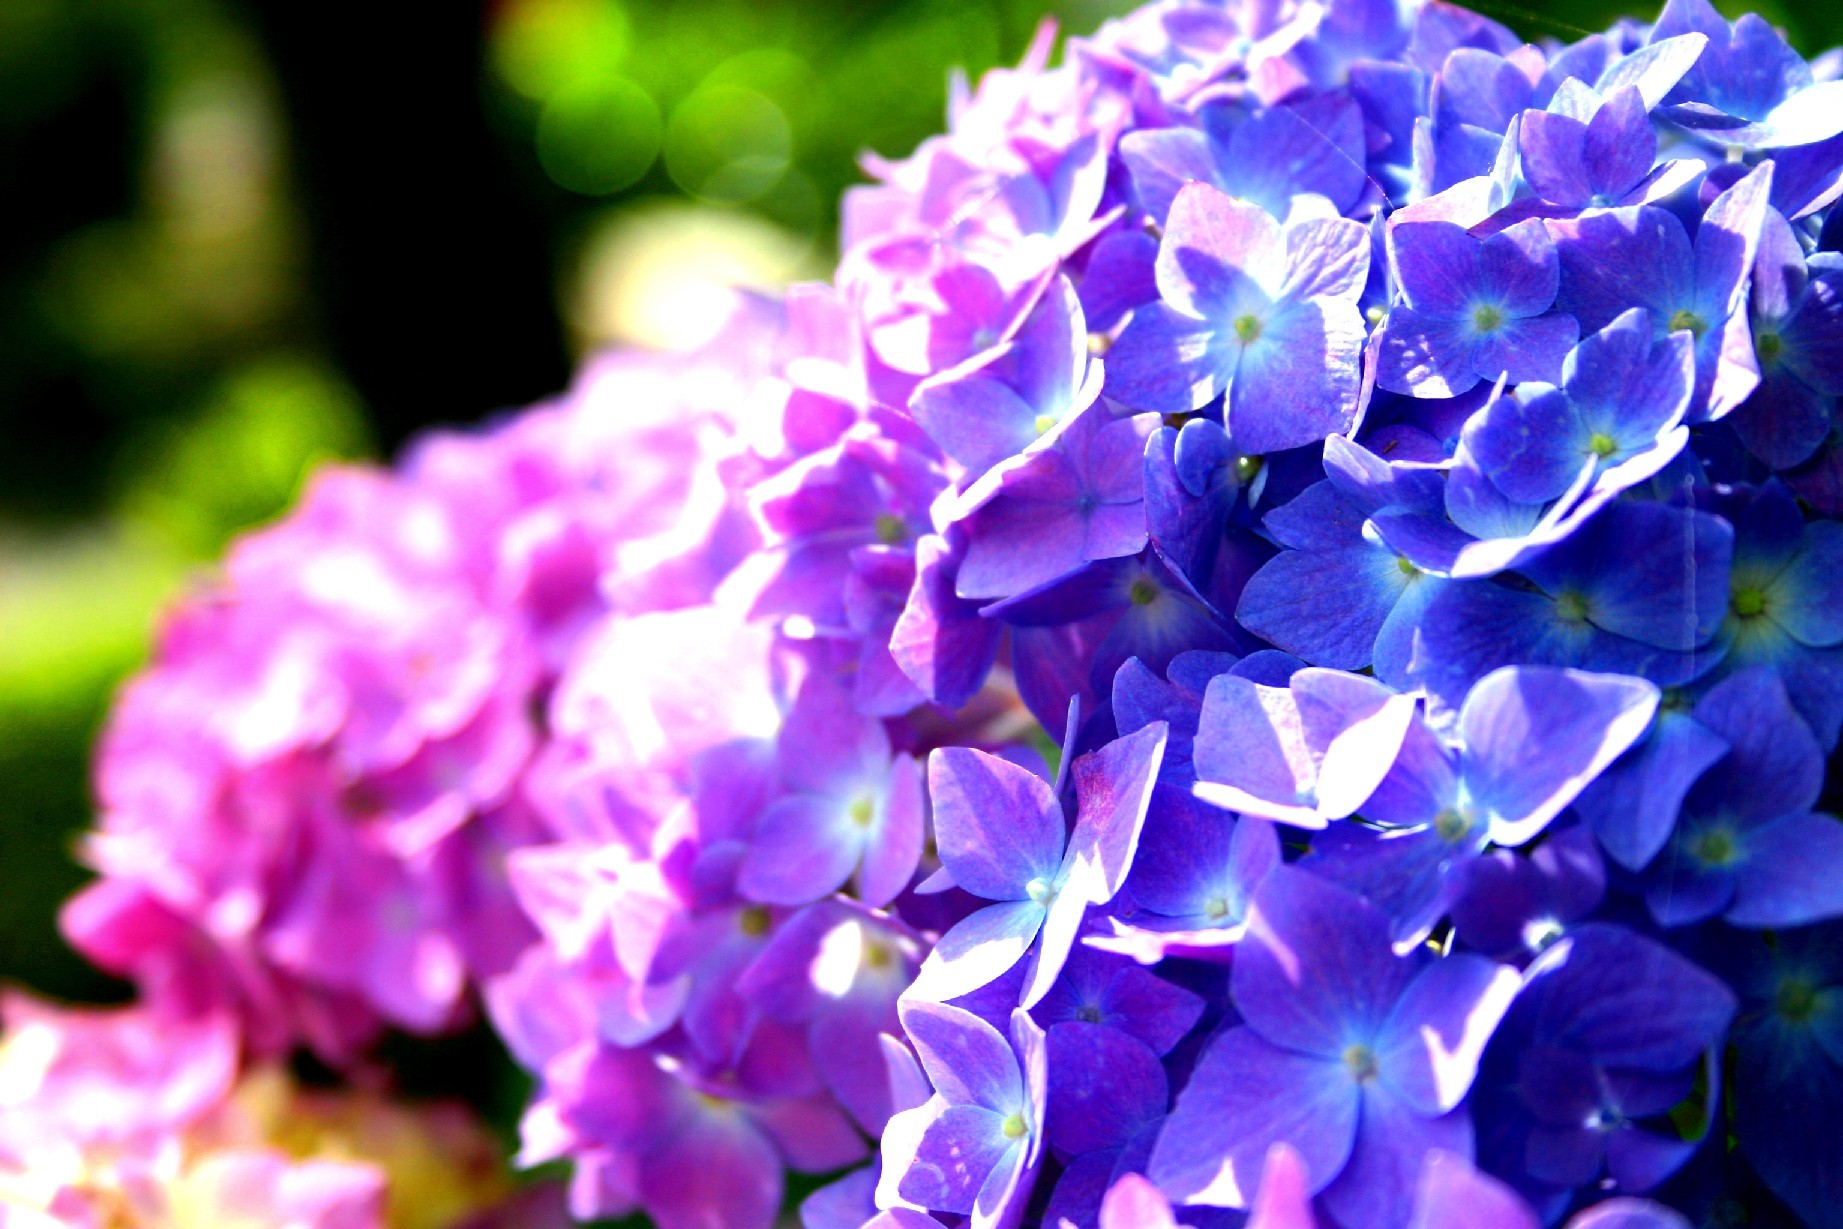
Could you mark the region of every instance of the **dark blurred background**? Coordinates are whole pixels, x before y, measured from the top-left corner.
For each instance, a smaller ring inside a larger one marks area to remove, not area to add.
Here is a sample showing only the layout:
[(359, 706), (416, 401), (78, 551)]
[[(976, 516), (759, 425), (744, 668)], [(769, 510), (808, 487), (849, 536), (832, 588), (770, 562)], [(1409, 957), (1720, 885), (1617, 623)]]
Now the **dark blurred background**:
[[(556, 392), (583, 351), (614, 342), (671, 346), (697, 341), (723, 288), (825, 276), (835, 256), (835, 205), (865, 149), (898, 156), (941, 127), (950, 67), (979, 71), (1018, 56), (1046, 11), (1080, 33), (1132, 5), (1122, 0), (456, 0), (378, 16), (377, 5), (239, 0), (0, 0), (0, 977), (76, 998), (109, 993), (55, 937), (55, 907), (84, 878), (69, 851), (89, 815), (87, 752), (112, 688), (145, 654), (155, 611), (236, 532), (279, 513), (313, 464), (329, 457), (387, 456), (428, 424), (467, 421)], [(1476, 6), (1534, 38), (1601, 28), (1625, 10), (1602, 0), (1570, 0), (1533, 11), (1495, 3)], [(1809, 54), (1837, 41), (1843, 11), (1815, 5), (1759, 6)]]

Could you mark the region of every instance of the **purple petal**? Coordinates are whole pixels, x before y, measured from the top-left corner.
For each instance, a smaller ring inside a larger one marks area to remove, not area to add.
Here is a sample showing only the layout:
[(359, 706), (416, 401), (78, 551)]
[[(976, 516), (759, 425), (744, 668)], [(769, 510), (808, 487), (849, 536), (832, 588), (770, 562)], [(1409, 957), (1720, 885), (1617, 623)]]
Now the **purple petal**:
[(1477, 1170), (1464, 1156), (1443, 1151), (1428, 1152), (1418, 1184), (1412, 1229), (1540, 1229), (1540, 1222), (1514, 1191), (1496, 1179)]
[(1697, 287), (1722, 314), (1723, 321), (1743, 308), (1747, 277), (1754, 264), (1767, 212), (1773, 169), (1770, 159), (1760, 164), (1711, 202), (1698, 228), (1694, 244)]
[(952, 1005), (905, 1000), (900, 1007), (901, 1022), (937, 1095), (948, 1104), (978, 1106), (1003, 1115), (1019, 1110), (1026, 1102), (1016, 1056), (1009, 1041), (992, 1026), (976, 1016)]
[(1436, 960), (1415, 977), (1396, 1004), (1374, 1048), (1382, 1080), (1413, 1111), (1429, 1118), (1456, 1108), (1469, 1090), (1484, 1048), (1522, 985), (1516, 968), (1464, 953)]
[(1193, 754), (1199, 779), (1217, 783), (1226, 804), (1291, 822), (1313, 823), (1317, 812), (1310, 802), (1317, 777), (1317, 763), (1307, 740), (1296, 701), (1287, 689), (1262, 686), (1230, 674), (1212, 680), (1207, 691)]
[(1087, 517), (1077, 512), (1081, 482), (1058, 452), (1051, 450), (1035, 454), (1007, 476), (1023, 475), (992, 501), (977, 510), (969, 521), (970, 539), (956, 579), (956, 594), (963, 598), (994, 598), (1011, 596), (1056, 579), (1080, 567), (1086, 561)]
[(782, 1162), (771, 1143), (741, 1114), (710, 1113), (694, 1114), (691, 1125), (671, 1136), (663, 1146), (649, 1151), (640, 1173), (640, 1198), (649, 1216), (662, 1229), (697, 1229), (717, 1223), (733, 1229), (769, 1229), (781, 1205), (783, 1191)]
[(1479, 382), (1469, 325), (1457, 321), (1428, 315), (1403, 304), (1391, 310), (1384, 328), (1378, 362), (1377, 384), (1386, 390), (1424, 398), (1453, 397), (1470, 389)]
[(1286, 238), (1289, 272), (1285, 292), (1289, 297), (1302, 298), (1322, 296), (1355, 301), (1363, 289), (1370, 273), (1371, 243), (1366, 227), (1347, 219), (1314, 218), (1287, 227)]
[(891, 635), (890, 650), (897, 663), (921, 691), (947, 710), (961, 707), (979, 690), (996, 657), (1003, 628), (978, 614), (978, 604), (959, 598), (955, 592), (960, 556), (945, 538), (929, 534), (916, 544), (916, 582)]
[(1726, 520), (1709, 514), (1657, 504), (1621, 502), (1608, 506), (1559, 545), (1520, 566), (1522, 573), (1550, 594), (1578, 593), (1586, 600), (1591, 626), (1658, 648), (1685, 651), (1707, 644), (1726, 612), (1727, 583), (1735, 533)]
[(1110, 232), (1095, 243), (1079, 288), (1080, 301), (1090, 329), (1103, 332), (1113, 329), (1127, 312), (1156, 301), (1159, 297), (1154, 274), (1158, 242), (1141, 229)]
[(1372, 662), (1377, 636), (1411, 581), (1394, 552), (1365, 544), (1332, 551), (1286, 551), (1269, 560), (1246, 584), (1236, 611), (1237, 621), (1258, 635), (1313, 664), (1345, 670), (1363, 669)]
[(802, 1229), (862, 1229), (866, 1221), (877, 1214), (873, 1197), (876, 1184), (876, 1171), (868, 1165), (818, 1189), (800, 1203), (800, 1218)]
[(1580, 327), (1573, 317), (1558, 312), (1510, 321), (1488, 337), (1481, 339), (1472, 352), (1473, 369), (1485, 381), (1506, 378), (1512, 382), (1559, 380), (1566, 357), (1579, 338)]
[(1477, 258), (1481, 286), (1488, 288), (1506, 316), (1517, 318), (1531, 317), (1546, 311), (1554, 303), (1560, 280), (1560, 267), (1554, 244), (1540, 219), (1531, 219), (1516, 224), (1482, 241)]
[(1032, 880), (1054, 878), (1063, 860), (1064, 824), (1061, 807), (1046, 781), (1028, 770), (992, 755), (967, 747), (942, 747), (930, 754), (928, 775), (937, 847), (942, 863), (959, 887), (990, 900), (1021, 900)]
[(1308, 668), (1293, 675), (1289, 689), (1269, 688), (1230, 674), (1213, 680), (1208, 688), (1193, 755), (1201, 782), (1196, 791), (1212, 802), (1298, 825), (1316, 827), (1354, 812), (1385, 776), (1411, 720), (1415, 701), (1364, 677)]
[(1628, 1067), (1657, 1072), (1675, 1071), (1691, 1064), (1722, 1037), (1735, 1012), (1735, 999), (1721, 981), (1662, 944), (1606, 922), (1585, 923), (1547, 950), (1529, 969), (1517, 1014), (1535, 1017), (1544, 1038), (1579, 1051), (1608, 1067)]
[[(1672, 89), (1699, 60), (1709, 41), (1709, 33), (1690, 31), (1666, 34), (1670, 30), (1661, 19), (1653, 29), (1648, 45), (1621, 58), (1604, 71), (1596, 82), (1596, 90), (1608, 96), (1628, 85), (1636, 89), (1647, 111), (1657, 108)], [(1717, 13), (1714, 24), (1723, 22)], [(1717, 37), (1727, 36), (1724, 28)]]
[(1170, 1204), (1156, 1186), (1141, 1174), (1127, 1173), (1120, 1176), (1107, 1191), (1101, 1203), (1099, 1218), (1100, 1229), (1178, 1229)]
[(1681, 222), (1668, 211), (1647, 205), (1590, 212), (1577, 219), (1547, 222), (1556, 239), (1561, 275), (1556, 307), (1576, 318), (1584, 332), (1598, 331), (1634, 305), (1648, 307), (1664, 321), (1677, 309), (1696, 300), (1696, 257)]
[(1311, 1192), (1324, 1188), (1344, 1166), (1355, 1138), (1361, 1093), (1339, 1063), (1276, 1048), (1249, 1029), (1236, 1027), (1217, 1037), (1203, 1054), (1155, 1145), (1147, 1173), (1160, 1188), (1184, 1203), (1247, 1208), (1253, 1199), (1270, 1145), (1281, 1141), (1292, 1147), (1305, 1163)]
[(1139, 1039), (1160, 1056), (1173, 1048), (1199, 1019), (1205, 1007), (1202, 998), (1121, 957), (1084, 943), (1073, 950), (1060, 979), (1033, 1011), (1033, 1017), (1044, 1027), (1075, 1020), (1104, 1024)]
[(1211, 897), (1221, 891), (1224, 871), (1229, 866), (1237, 821), (1222, 811), (1175, 792), (1157, 791), (1146, 821), (1144, 842), (1128, 882), (1128, 891), (1139, 906), (1165, 916), (1183, 917), (1204, 912)]
[(1020, 1145), (1021, 1141), (1006, 1136), (1004, 1115), (976, 1105), (945, 1105), (924, 1131), (913, 1161), (897, 1187), (902, 1198), (935, 1211), (963, 1214), (972, 1213), (982, 1187)]
[[(1349, 548), (1361, 543), (1365, 513), (1328, 478), (1313, 484), (1291, 500), (1266, 514), (1261, 522), (1270, 535), (1283, 546), (1303, 550), (1328, 551)], [(1338, 436), (1339, 444), (1327, 447), (1356, 448)]]
[(1240, 452), (1262, 454), (1305, 445), (1352, 428), (1360, 382), (1359, 364), (1367, 333), (1354, 302), (1319, 298), (1292, 302), (1266, 318), (1259, 338), (1245, 346), (1227, 390), (1226, 416), (1229, 434)]
[(1123, 1147), (1140, 1129), (1164, 1116), (1169, 1095), (1166, 1074), (1156, 1055), (1144, 1043), (1120, 1031), (1101, 1024), (1071, 1022), (1058, 1024), (1047, 1030), (1046, 1041), (1050, 1080), (1046, 1121), (1049, 1143), (1069, 1155)]
[(1657, 141), (1644, 100), (1637, 89), (1628, 87), (1612, 93), (1589, 122), (1583, 147), (1583, 155), (1588, 176), (1595, 192), (1609, 198), (1616, 199), (1642, 180), (1652, 170), (1657, 154)]
[(1079, 881), (1071, 879), (1064, 882), (1062, 888), (1050, 902), (1019, 1001), (1019, 1006), (1026, 1009), (1035, 1007), (1047, 993), (1059, 976), (1080, 932), (1089, 903)]
[(1467, 315), (1482, 284), (1479, 269), (1482, 254), (1481, 245), (1461, 227), (1448, 221), (1401, 222), (1389, 227), (1388, 246), (1397, 281), (1410, 307), (1430, 320), (1453, 321)]
[(1540, 198), (1559, 204), (1583, 207), (1592, 202), (1593, 190), (1584, 152), (1588, 125), (1569, 116), (1530, 110), (1523, 115), (1519, 134), (1523, 174)]
[(1351, 1036), (1375, 1036), (1414, 973), (1414, 962), (1393, 955), (1388, 919), (1370, 903), (1304, 870), (1282, 866), (1271, 872), (1256, 895), (1245, 936), (1237, 951), (1232, 980), (1232, 998), (1249, 1026), (1274, 1044), (1338, 1063)]
[(1421, 944), (1439, 921), (1451, 911), (1465, 889), (1468, 873), (1485, 841), (1482, 832), (1463, 832), (1453, 841), (1431, 826), (1385, 830), (1340, 823), (1317, 838), (1303, 867), (1359, 894), (1389, 916), (1395, 951), (1406, 953)]
[(1811, 809), (1817, 802), (1823, 783), (1823, 754), (1813, 733), (1793, 708), (1780, 678), (1765, 669), (1756, 667), (1738, 672), (1712, 687), (1694, 709), (1695, 720), (1729, 744), (1729, 755), (1722, 771), (1711, 774), (1691, 793), (1691, 813), (1764, 821)]
[(1276, 1142), (1268, 1151), (1263, 1165), (1259, 1189), (1253, 1201), (1246, 1229), (1316, 1229), (1317, 1223), (1312, 1211), (1310, 1178), (1304, 1160), (1294, 1148), (1285, 1142)]
[(1488, 817), (1493, 842), (1518, 846), (1535, 836), (1596, 777), (1643, 734), (1658, 706), (1658, 687), (1641, 679), (1531, 666), (1501, 668), (1480, 681), (1467, 696), (1458, 720), (1464, 746), (1460, 770), (1467, 795)]
[(1106, 355), (1106, 394), (1135, 409), (1163, 414), (1184, 414), (1205, 406), (1221, 394), (1235, 362), (1232, 339), (1217, 332), (1212, 326), (1159, 301), (1139, 309)]
[(1806, 526), (1799, 554), (1771, 585), (1770, 617), (1801, 643), (1813, 647), (1826, 647), (1843, 642), (1843, 602), (1838, 601), (1839, 585), (1843, 580), (1843, 524), (1820, 520)]
[(1668, 842), (1685, 797), (1697, 778), (1727, 752), (1729, 744), (1686, 714), (1664, 710), (1650, 734), (1588, 785), (1575, 800), (1575, 807), (1606, 852), (1629, 871), (1643, 869)]
[(1356, 812), (1369, 798), (1391, 769), (1418, 708), (1418, 698), (1397, 693), (1372, 679), (1336, 671), (1310, 668), (1296, 672), (1290, 681), (1309, 740), (1324, 749), (1316, 792), (1318, 813), (1328, 819), (1344, 818)]
[(1605, 865), (1593, 837), (1585, 828), (1570, 826), (1553, 834), (1527, 858), (1506, 849), (1493, 850), (1471, 864), (1463, 896), (1453, 910), (1454, 927), (1463, 945), (1498, 959), (1516, 959), (1535, 953), (1563, 926), (1594, 911), (1604, 899), (1607, 879)]
[(1555, 388), (1537, 388), (1495, 398), (1467, 422), (1463, 436), (1465, 445), (1497, 489), (1514, 501), (1539, 505), (1560, 497), (1574, 482), (1584, 461), (1577, 437), (1579, 420), (1569, 396)]
[(1660, 343), (1654, 343), (1653, 321), (1644, 308), (1632, 308), (1599, 331), (1584, 338), (1566, 366), (1565, 382), (1569, 395), (1594, 428), (1606, 431), (1627, 448), (1639, 440), (1654, 440), (1661, 431), (1676, 424), (1687, 409), (1694, 385), (1693, 345), (1681, 332), (1670, 334)]
[(1645, 893), (1647, 907), (1658, 924), (1665, 927), (1685, 926), (1711, 918), (1726, 909), (1732, 901), (1735, 888), (1732, 869), (1708, 867), (1679, 850), (1668, 850), (1661, 854)]
[(1691, 1229), (1691, 1222), (1675, 1210), (1649, 1200), (1626, 1197), (1616, 1197), (1596, 1204), (1573, 1217), (1567, 1224), (1567, 1229)]
[(1205, 1004), (1202, 998), (1136, 965), (1128, 965), (1114, 976), (1100, 1005), (1102, 1021), (1139, 1039), (1160, 1055), (1167, 1053), (1189, 1032), (1203, 1014)]
[[(1066, 1223), (1078, 1229), (1100, 1229), (1104, 1200), (1121, 1157), (1116, 1151), (1090, 1152), (1071, 1159), (1058, 1179), (1043, 1210), (1043, 1223), (1060, 1226)], [(1168, 1229), (1176, 1229), (1166, 1203), (1164, 1221), (1152, 1222)], [(1124, 1205), (1136, 1216), (1142, 1209), (1136, 1200)], [(1137, 1229), (1136, 1223), (1128, 1220), (1118, 1229)], [(1122, 1176), (1143, 1181), (1143, 1176), (1134, 1173)]]
[(1208, 137), (1201, 130), (1186, 128), (1166, 128), (1129, 132), (1120, 139), (1118, 153), (1132, 180), (1134, 194), (1142, 208), (1161, 224), (1165, 221), (1180, 190), (1191, 182), (1213, 183), (1215, 175)]
[(1843, 915), (1843, 822), (1824, 814), (1794, 814), (1775, 821), (1749, 836), (1749, 854), (1736, 871), (1736, 899), (1724, 916), (1731, 925), (1776, 929), (1800, 926)]
[(1748, 451), (1777, 471), (1794, 467), (1811, 457), (1829, 436), (1835, 398), (1812, 388), (1785, 369), (1767, 369), (1759, 385), (1729, 420)]
[(749, 898), (770, 904), (801, 905), (828, 895), (846, 883), (864, 847), (864, 832), (856, 827), (838, 800), (815, 794), (799, 794), (777, 800), (762, 814), (738, 875), (737, 890)]
[(1167, 741), (1168, 727), (1161, 720), (1076, 760), (1072, 769), (1080, 806), (1066, 857), (1070, 883), (1081, 887), (1090, 903), (1101, 904), (1111, 900), (1127, 878), (1138, 845)]
[(905, 752), (892, 759), (883, 797), (876, 811), (876, 823), (867, 843), (857, 885), (857, 895), (868, 905), (882, 908), (902, 892), (913, 878), (919, 863), (924, 841), (924, 803), (920, 765)]
[(1166, 226), (1157, 264), (1158, 287), (1165, 302), (1183, 313), (1206, 320), (1220, 317), (1251, 293), (1265, 298), (1282, 285), (1285, 274), (1285, 246), (1280, 224), (1260, 206), (1236, 200), (1208, 183), (1186, 184), (1175, 197)]
[(1462, 1109), (1436, 1118), (1426, 1118), (1386, 1092), (1378, 1083), (1364, 1089), (1359, 1127), (1348, 1164), (1321, 1196), (1322, 1206), (1343, 1224), (1362, 1225), (1367, 1229), (1405, 1229), (1410, 1222), (1415, 1194), (1427, 1156), (1437, 1151), (1469, 1156), (1473, 1148), (1470, 1116)]
[(1258, 202), (1277, 216), (1284, 216), (1293, 197), (1307, 192), (1325, 196), (1340, 213), (1350, 208), (1366, 185), (1362, 112), (1349, 98), (1327, 95), (1257, 112), (1234, 128), (1222, 165), (1221, 184), (1233, 195)]
[(1030, 899), (991, 905), (964, 918), (943, 934), (927, 957), (909, 994), (918, 999), (941, 1001), (959, 998), (992, 982), (1019, 964), (1046, 921), (1045, 907)]
[(1008, 386), (988, 376), (955, 370), (923, 382), (911, 397), (909, 408), (916, 420), (942, 450), (976, 474), (1017, 453), (1036, 439), (1037, 410)]

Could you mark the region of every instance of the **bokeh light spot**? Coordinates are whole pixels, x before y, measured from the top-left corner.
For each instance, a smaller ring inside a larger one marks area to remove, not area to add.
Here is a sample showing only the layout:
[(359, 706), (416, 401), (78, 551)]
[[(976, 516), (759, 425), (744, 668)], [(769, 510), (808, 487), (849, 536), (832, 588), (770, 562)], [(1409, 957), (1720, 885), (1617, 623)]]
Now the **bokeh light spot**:
[(720, 203), (740, 203), (758, 198), (775, 186), (789, 168), (793, 137), (787, 117), (771, 99), (753, 89), (710, 83), (695, 90), (674, 109), (665, 134), (665, 163), (672, 178), (686, 193)]
[(645, 174), (658, 155), (661, 137), (661, 116), (651, 96), (628, 78), (613, 77), (555, 95), (545, 105), (539, 119), (536, 138), (537, 156), (547, 175), (560, 186), (583, 195), (607, 195), (631, 186)]
[(497, 72), (515, 91), (541, 103), (562, 92), (583, 89), (617, 73), (630, 41), (629, 21), (618, 0), (515, 0), (495, 29), (492, 51)]

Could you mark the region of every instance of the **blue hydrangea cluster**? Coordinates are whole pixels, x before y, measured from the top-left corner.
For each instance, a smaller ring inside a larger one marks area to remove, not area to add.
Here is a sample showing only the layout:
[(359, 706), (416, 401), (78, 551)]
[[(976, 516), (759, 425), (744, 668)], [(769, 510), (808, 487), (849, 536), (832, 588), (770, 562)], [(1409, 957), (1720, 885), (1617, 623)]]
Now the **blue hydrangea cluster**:
[[(272, 634), (247, 593), (234, 656), (201, 639), (136, 693), (178, 698), (118, 736), (100, 885), (73, 925), (150, 994), (205, 981), (260, 1018), (248, 986), (272, 975), (427, 1032), (463, 1015), (472, 989), (537, 1088), (523, 1125), (524, 1162), (570, 1161), (577, 1217), (648, 1213), (662, 1229), (770, 1229), (794, 1171), (831, 1176), (801, 1206), (806, 1229), (1667, 1229), (1740, 1223), (1843, 1229), (1843, 822), (1821, 810), (1843, 708), (1843, 54), (1806, 62), (1765, 21), (1671, 0), (1656, 21), (1542, 46), (1443, 0), (1160, 0), (1061, 48), (1046, 29), (1021, 64), (954, 91), (950, 128), (846, 197), (837, 278), (746, 306), (708, 350), (591, 372), (513, 463), (500, 434), (434, 449), (394, 481), (472, 527), (464, 595), (528, 663), (502, 690), (522, 731), (473, 796), (462, 727), (427, 650), (388, 654), (363, 627), (317, 656), (318, 605)], [(362, 918), (288, 886), (303, 772), (312, 772), (312, 839), (380, 841), (407, 902)], [(481, 901), (513, 898), (519, 950), (454, 966), (425, 1004), (405, 981)], [(431, 844), (517, 814), (436, 908), (413, 909)], [(181, 867), (161, 851), (200, 806), (225, 833), (262, 823), (273, 858), (242, 872), (195, 835)], [(208, 798), (173, 789), (184, 705), (201, 695), (250, 705), (187, 734), (211, 742)], [(431, 706), (403, 748), (364, 733)], [(182, 942), (150, 929), (149, 904), (186, 920)], [(364, 582), (339, 538), (325, 575)], [(367, 534), (420, 543), (408, 514)]]

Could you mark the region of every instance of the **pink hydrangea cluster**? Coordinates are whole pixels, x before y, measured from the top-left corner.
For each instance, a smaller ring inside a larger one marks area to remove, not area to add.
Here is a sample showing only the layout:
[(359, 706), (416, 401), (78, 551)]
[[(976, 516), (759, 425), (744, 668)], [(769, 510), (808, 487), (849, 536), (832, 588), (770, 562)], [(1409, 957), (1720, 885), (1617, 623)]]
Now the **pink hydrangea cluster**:
[(230, 1100), (239, 1077), (239, 1032), (229, 1017), (174, 1018), (139, 1007), (82, 1011), (56, 1009), (15, 994), (0, 1009), (6, 1037), (0, 1044), (0, 1224), (10, 1229), (191, 1229), (230, 1224), (298, 1229), (385, 1229), (385, 1178), (371, 1165), (335, 1160), (297, 1160), (252, 1133)]
[(275, 1055), (303, 1042), (331, 1061), (347, 1062), (385, 1027), (434, 1034), (467, 1016), (469, 987), (507, 968), (533, 935), (505, 885), (505, 853), (542, 837), (544, 823), (519, 786), (542, 738), (544, 703), (574, 643), (605, 611), (664, 608), (702, 599), (741, 551), (747, 527), (724, 482), (747, 375), (713, 363), (623, 354), (591, 365), (565, 397), (477, 433), (440, 433), (422, 441), (396, 471), (341, 467), (321, 471), (287, 519), (238, 541), (218, 575), (167, 616), (152, 663), (120, 696), (97, 757), (101, 821), (83, 851), (102, 877), (67, 906), (65, 932), (96, 964), (133, 980), (152, 1001), (184, 1014), (234, 1010), (255, 1053)]

